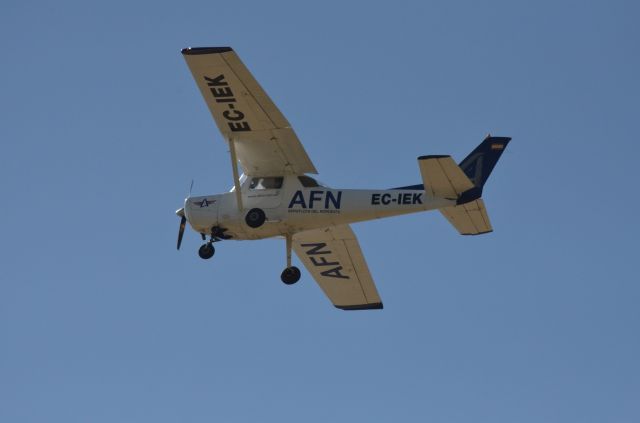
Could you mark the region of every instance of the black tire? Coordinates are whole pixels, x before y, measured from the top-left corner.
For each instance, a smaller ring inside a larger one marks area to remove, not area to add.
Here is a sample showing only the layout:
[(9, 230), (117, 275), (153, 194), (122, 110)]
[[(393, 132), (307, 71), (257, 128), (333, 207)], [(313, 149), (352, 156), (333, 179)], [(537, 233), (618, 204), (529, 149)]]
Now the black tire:
[(245, 221), (248, 226), (252, 228), (257, 228), (263, 225), (266, 219), (266, 216), (263, 210), (258, 208), (253, 208), (246, 214)]
[(207, 243), (202, 245), (199, 249), (198, 253), (201, 259), (209, 259), (213, 257), (215, 253), (215, 249), (211, 243)]
[(282, 282), (288, 285), (290, 285), (294, 284), (300, 280), (301, 274), (301, 273), (298, 267), (293, 266), (288, 268), (287, 268), (282, 272), (281, 277)]

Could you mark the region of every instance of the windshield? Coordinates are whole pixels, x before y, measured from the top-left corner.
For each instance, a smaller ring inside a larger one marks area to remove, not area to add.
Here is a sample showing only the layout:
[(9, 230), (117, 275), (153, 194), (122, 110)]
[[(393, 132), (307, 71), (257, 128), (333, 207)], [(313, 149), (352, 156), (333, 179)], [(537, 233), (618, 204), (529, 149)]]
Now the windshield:
[[(240, 176), (239, 181), (239, 185), (242, 186), (246, 180), (247, 178), (247, 177), (244, 173)], [(235, 185), (230, 188), (230, 192), (235, 192)]]

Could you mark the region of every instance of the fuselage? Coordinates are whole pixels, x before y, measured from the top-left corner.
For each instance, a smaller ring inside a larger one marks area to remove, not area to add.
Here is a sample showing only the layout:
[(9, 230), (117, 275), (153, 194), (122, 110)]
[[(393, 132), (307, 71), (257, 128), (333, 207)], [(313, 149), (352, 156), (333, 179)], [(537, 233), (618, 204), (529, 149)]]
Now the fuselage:
[[(237, 196), (233, 189), (226, 193), (213, 195), (190, 197), (185, 200), (184, 211), (189, 223), (195, 231), (207, 235), (214, 229), (223, 231), (225, 236), (235, 240), (260, 239), (327, 227), (435, 209), (455, 205), (455, 200), (430, 197), (424, 190), (402, 189), (383, 190), (337, 189), (322, 186), (309, 176), (288, 175), (283, 177), (243, 178), (241, 185), (242, 210), (238, 209)], [(244, 219), (247, 211), (256, 208), (264, 210), (267, 220), (263, 225), (257, 228), (248, 227)]]

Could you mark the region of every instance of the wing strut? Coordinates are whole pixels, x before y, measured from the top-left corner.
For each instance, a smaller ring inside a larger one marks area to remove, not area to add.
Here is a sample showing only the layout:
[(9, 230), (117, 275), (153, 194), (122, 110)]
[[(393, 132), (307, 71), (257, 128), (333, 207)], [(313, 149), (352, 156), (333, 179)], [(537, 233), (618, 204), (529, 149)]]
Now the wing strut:
[(239, 178), (238, 167), (238, 162), (236, 154), (235, 145), (235, 140), (231, 137), (229, 137), (230, 155), (231, 155), (232, 167), (236, 197), (238, 210), (242, 213), (243, 207), (241, 193)]

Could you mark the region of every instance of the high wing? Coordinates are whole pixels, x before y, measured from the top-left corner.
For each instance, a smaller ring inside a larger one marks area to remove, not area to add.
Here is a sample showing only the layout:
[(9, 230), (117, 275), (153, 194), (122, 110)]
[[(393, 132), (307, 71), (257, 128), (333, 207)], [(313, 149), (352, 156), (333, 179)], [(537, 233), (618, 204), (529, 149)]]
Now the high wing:
[(293, 236), (293, 249), (297, 255), (331, 301), (335, 307), (346, 310), (383, 309), (382, 303), (355, 235), (348, 224), (327, 228), (302, 232)]
[(318, 173), (289, 123), (251, 74), (235, 52), (229, 47), (207, 47), (203, 48), (186, 48), (181, 51), (218, 127), (227, 141), (233, 141), (237, 158), (245, 174), (252, 176), (275, 176), (291, 174)]

